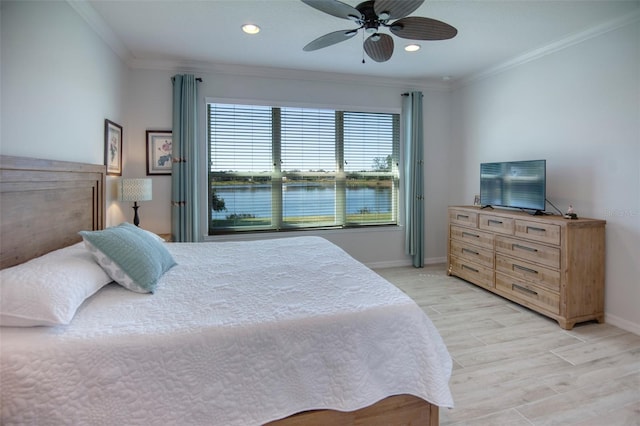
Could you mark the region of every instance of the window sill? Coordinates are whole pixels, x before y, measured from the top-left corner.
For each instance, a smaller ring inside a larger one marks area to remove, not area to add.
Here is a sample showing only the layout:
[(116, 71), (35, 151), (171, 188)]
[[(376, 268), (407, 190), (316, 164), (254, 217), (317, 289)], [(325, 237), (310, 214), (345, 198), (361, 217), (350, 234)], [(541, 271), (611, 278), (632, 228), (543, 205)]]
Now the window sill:
[(320, 237), (339, 234), (339, 235), (365, 233), (380, 232), (404, 232), (404, 226), (400, 225), (394, 225), (390, 226), (372, 226), (355, 228), (325, 229), (297, 231), (278, 232), (242, 233), (218, 235), (206, 235), (202, 238), (204, 242), (251, 240), (277, 238), (297, 237), (302, 236), (320, 236)]

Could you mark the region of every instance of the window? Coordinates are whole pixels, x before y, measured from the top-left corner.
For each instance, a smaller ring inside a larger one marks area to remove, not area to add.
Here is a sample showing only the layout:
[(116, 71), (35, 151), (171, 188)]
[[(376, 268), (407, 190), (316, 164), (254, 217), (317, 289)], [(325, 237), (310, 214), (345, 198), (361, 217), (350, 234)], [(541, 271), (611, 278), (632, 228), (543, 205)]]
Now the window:
[(208, 108), (209, 175), (209, 234), (243, 231), (286, 230), (397, 224), (399, 135), (399, 114), (351, 112), (322, 109), (221, 104), (209, 103)]

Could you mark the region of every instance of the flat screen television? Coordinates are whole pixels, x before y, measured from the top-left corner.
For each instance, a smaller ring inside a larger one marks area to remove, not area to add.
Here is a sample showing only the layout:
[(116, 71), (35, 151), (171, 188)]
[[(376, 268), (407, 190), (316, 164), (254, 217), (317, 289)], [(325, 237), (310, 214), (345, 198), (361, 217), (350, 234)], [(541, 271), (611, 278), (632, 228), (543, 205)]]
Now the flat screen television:
[(480, 205), (485, 206), (496, 206), (532, 210), (537, 214), (541, 214), (546, 209), (546, 160), (531, 160), (527, 161), (519, 161), (482, 163), (480, 167)]

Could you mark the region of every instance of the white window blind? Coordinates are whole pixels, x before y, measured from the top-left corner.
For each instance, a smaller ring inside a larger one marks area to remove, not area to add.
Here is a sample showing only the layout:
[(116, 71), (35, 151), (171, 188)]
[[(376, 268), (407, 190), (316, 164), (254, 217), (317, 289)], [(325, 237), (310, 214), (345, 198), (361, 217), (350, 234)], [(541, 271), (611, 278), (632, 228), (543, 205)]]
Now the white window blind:
[(350, 206), (347, 218), (347, 223), (359, 224), (366, 223), (397, 223), (397, 208), (398, 192), (397, 181), (398, 171), (399, 143), (393, 143), (399, 140), (399, 116), (392, 114), (344, 112), (344, 158), (346, 177), (346, 204)]
[(263, 173), (270, 173), (272, 168), (271, 164), (272, 150), (272, 113), (270, 107), (235, 105), (223, 105), (211, 104), (210, 109), (210, 121), (215, 123), (215, 126), (209, 126), (210, 136), (211, 170), (220, 172), (232, 170), (236, 172)]
[(288, 227), (331, 226), (337, 225), (335, 199), (336, 156), (335, 141), (335, 111), (302, 108), (281, 108), (281, 145), (282, 199), (283, 225)]
[(248, 105), (208, 104), (209, 148), (210, 152), (209, 185), (210, 211), (209, 234), (226, 232), (376, 225), (397, 223), (398, 154), (399, 139), (398, 135), (399, 119), (398, 114), (378, 114), (306, 108), (249, 106)]
[(208, 108), (209, 112), (209, 124), (210, 179), (209, 193), (210, 209), (209, 222), (216, 222), (221, 228), (232, 228), (238, 226), (250, 229), (259, 229), (271, 226), (272, 199), (271, 198), (273, 166), (272, 157), (272, 111), (270, 107), (259, 106), (210, 104)]

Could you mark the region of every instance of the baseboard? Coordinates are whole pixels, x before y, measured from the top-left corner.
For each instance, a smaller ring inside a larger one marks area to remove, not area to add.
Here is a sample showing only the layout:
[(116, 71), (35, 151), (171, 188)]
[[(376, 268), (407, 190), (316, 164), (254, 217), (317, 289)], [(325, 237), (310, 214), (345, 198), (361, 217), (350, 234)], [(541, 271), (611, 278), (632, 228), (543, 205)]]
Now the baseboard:
[[(640, 324), (635, 323), (611, 314), (605, 314), (605, 323), (609, 324), (640, 336)], [(403, 259), (403, 260), (367, 263), (366, 266), (372, 269), (382, 269), (387, 268), (411, 266), (412, 264), (411, 259)], [(425, 259), (425, 265), (432, 265), (446, 262), (446, 257), (438, 257), (436, 258), (431, 258)]]
[[(605, 314), (605, 323), (609, 324), (640, 336), (640, 324), (635, 323), (611, 314)], [(387, 268), (411, 266), (413, 264), (409, 258), (395, 261), (378, 262), (368, 263), (365, 265), (372, 269), (383, 269)], [(431, 265), (443, 263), (446, 263), (446, 257), (439, 257), (435, 258), (431, 258), (425, 259), (425, 265)]]
[[(365, 263), (366, 266), (372, 269), (383, 269), (387, 268), (398, 267), (411, 266), (412, 264), (411, 260), (407, 258), (407, 259), (398, 260), (394, 261), (387, 261), (379, 262)], [(431, 265), (445, 263), (446, 261), (446, 257), (439, 257), (435, 258), (428, 258), (424, 260), (424, 265)]]
[(606, 314), (605, 312), (605, 323), (612, 325), (630, 332), (640, 336), (640, 324), (634, 323), (614, 315)]
[(387, 261), (379, 262), (365, 263), (366, 266), (372, 269), (381, 269), (397, 267), (411, 266), (412, 264), (410, 260), (398, 260), (396, 261)]

